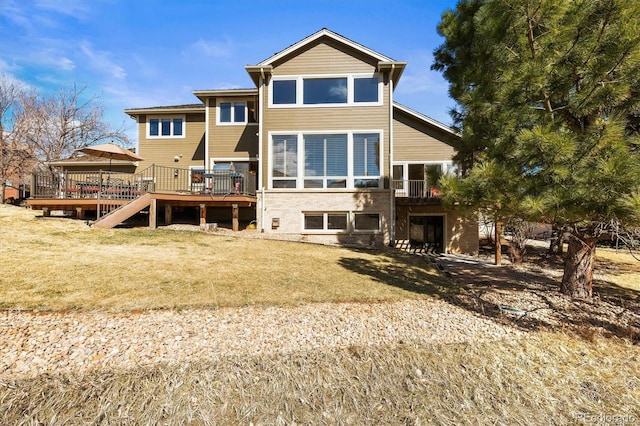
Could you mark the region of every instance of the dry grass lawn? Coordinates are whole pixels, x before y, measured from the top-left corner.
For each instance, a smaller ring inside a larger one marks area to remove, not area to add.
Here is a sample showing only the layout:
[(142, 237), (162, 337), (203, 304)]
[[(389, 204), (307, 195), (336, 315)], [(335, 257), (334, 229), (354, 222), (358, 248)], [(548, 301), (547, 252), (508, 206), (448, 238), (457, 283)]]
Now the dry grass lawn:
[(158, 366), (147, 369), (137, 368), (126, 371), (103, 371), (76, 377), (41, 376), (33, 380), (0, 381), (0, 423), (5, 424), (119, 425), (124, 424), (203, 425), (271, 424), (382, 425), (526, 425), (602, 424), (631, 425), (640, 423), (640, 381), (637, 368), (640, 362), (640, 348), (614, 339), (597, 339), (591, 343), (561, 334), (533, 333), (514, 341), (414, 347), (352, 347), (331, 351), (302, 352), (285, 356), (254, 355), (223, 357), (215, 362), (176, 366)]
[(617, 251), (613, 249), (605, 248), (598, 248), (596, 252), (597, 261), (596, 264), (596, 274), (608, 281), (614, 284), (631, 290), (640, 291), (640, 261), (624, 249)]
[(38, 212), (12, 206), (0, 206), (0, 308), (11, 309), (65, 310), (72, 309), (100, 309), (121, 310), (259, 305), (282, 305), (322, 301), (356, 301), (389, 300), (440, 295), (456, 291), (455, 285), (424, 259), (391, 250), (365, 251), (298, 243), (237, 238), (221, 235), (167, 230), (123, 229), (104, 230), (90, 228), (82, 221), (60, 218), (37, 218)]
[[(284, 356), (250, 354), (218, 357), (215, 361), (122, 370), (106, 369), (83, 375), (42, 375), (32, 379), (0, 379), (0, 424), (169, 424), (317, 424), (456, 425), (640, 424), (640, 346), (618, 337), (603, 338), (598, 332), (585, 338), (561, 332), (528, 331), (523, 338), (483, 343), (420, 346), (379, 342), (366, 347), (346, 347), (333, 350), (303, 351)], [(442, 296), (451, 301), (476, 291), (506, 293), (505, 284), (522, 295), (533, 292), (524, 282), (506, 281), (502, 287), (496, 283), (500, 276), (487, 277), (486, 289), (481, 281), (461, 286), (442, 276), (423, 258), (392, 251), (362, 251), (306, 244), (237, 238), (193, 232), (91, 229), (81, 222), (63, 219), (37, 219), (32, 211), (0, 205), (0, 309), (138, 309), (234, 306), (253, 304), (293, 304), (317, 301), (361, 301)], [(626, 288), (637, 297), (639, 266), (615, 251), (599, 250), (597, 268), (601, 278)], [(558, 286), (548, 279), (536, 291)]]

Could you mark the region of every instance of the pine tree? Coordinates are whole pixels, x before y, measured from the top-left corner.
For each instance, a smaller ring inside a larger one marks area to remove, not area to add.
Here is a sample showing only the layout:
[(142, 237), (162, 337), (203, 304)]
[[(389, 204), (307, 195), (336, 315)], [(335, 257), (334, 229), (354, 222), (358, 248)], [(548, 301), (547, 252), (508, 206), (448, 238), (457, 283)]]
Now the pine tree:
[(562, 287), (564, 293), (583, 298), (592, 297), (592, 278), (596, 243), (617, 233), (640, 226), (640, 156), (638, 148), (638, 114), (640, 110), (640, 2), (632, 0), (461, 0), (455, 10), (446, 11), (437, 30), (446, 40), (435, 52), (434, 69), (442, 71), (450, 86), (450, 95), (458, 102), (453, 117), (463, 136), (457, 159), (465, 169), (460, 179), (444, 178), (442, 184), (446, 202), (487, 212), (497, 220), (514, 217), (556, 224), (568, 230), (569, 238)]

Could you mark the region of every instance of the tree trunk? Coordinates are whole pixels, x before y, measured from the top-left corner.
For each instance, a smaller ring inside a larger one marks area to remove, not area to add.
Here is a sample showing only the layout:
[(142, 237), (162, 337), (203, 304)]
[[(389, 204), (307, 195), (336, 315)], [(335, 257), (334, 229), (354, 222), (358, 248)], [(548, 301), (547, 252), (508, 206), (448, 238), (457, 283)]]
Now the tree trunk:
[(520, 265), (523, 263), (525, 250), (517, 241), (512, 240), (509, 246), (509, 250), (508, 252), (511, 263), (515, 265)]
[(572, 234), (568, 241), (568, 249), (565, 260), (564, 272), (561, 289), (562, 293), (570, 296), (574, 298), (590, 299), (592, 297), (593, 283), (593, 273), (597, 239), (591, 239)]
[(501, 246), (502, 226), (500, 222), (496, 221), (495, 224), (495, 236), (494, 241), (495, 257), (494, 261), (495, 265), (501, 265), (501, 257), (502, 255)]
[(554, 224), (553, 229), (557, 235), (554, 239), (553, 234), (550, 240), (549, 254), (554, 255), (563, 255), (564, 227), (559, 227)]
[(549, 254), (554, 255), (562, 255), (563, 253), (563, 234), (561, 233), (560, 235), (555, 238), (552, 237), (550, 241)]

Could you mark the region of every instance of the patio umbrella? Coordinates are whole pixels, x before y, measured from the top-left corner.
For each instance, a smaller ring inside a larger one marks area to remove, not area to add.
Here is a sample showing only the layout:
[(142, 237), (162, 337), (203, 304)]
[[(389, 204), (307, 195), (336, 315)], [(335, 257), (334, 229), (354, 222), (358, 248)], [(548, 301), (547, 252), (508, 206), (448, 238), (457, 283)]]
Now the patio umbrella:
[(112, 143), (89, 146), (75, 150), (92, 156), (104, 158), (109, 158), (110, 162), (110, 170), (111, 168), (111, 161), (114, 159), (118, 160), (139, 161), (144, 160), (131, 151)]

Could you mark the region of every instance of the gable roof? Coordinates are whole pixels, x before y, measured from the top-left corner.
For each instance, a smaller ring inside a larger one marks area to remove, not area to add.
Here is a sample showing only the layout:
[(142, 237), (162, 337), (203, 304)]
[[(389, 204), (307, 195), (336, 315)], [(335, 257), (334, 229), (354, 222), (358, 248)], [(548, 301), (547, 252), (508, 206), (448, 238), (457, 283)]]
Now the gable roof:
[(326, 28), (324, 28), (291, 45), (259, 63), (255, 66), (261, 66), (270, 65), (285, 56), (296, 51), (320, 38), (325, 36), (357, 50), (380, 61), (387, 62), (396, 62), (395, 60), (370, 49), (356, 42), (334, 32)]
[(387, 56), (366, 47), (348, 38), (334, 32), (326, 28), (324, 28), (319, 31), (299, 41), (276, 53), (270, 57), (253, 66), (246, 66), (245, 68), (257, 86), (259, 83), (259, 76), (270, 73), (272, 69), (273, 63), (304, 48), (308, 45), (322, 38), (327, 38), (346, 46), (365, 55), (377, 61), (379, 71), (386, 70), (390, 71), (393, 81), (397, 82), (402, 74), (407, 62), (399, 62)]
[(451, 127), (414, 110), (411, 109), (399, 103), (394, 101), (394, 114), (396, 109), (405, 113), (413, 118), (444, 131), (457, 138), (459, 138), (461, 135)]

